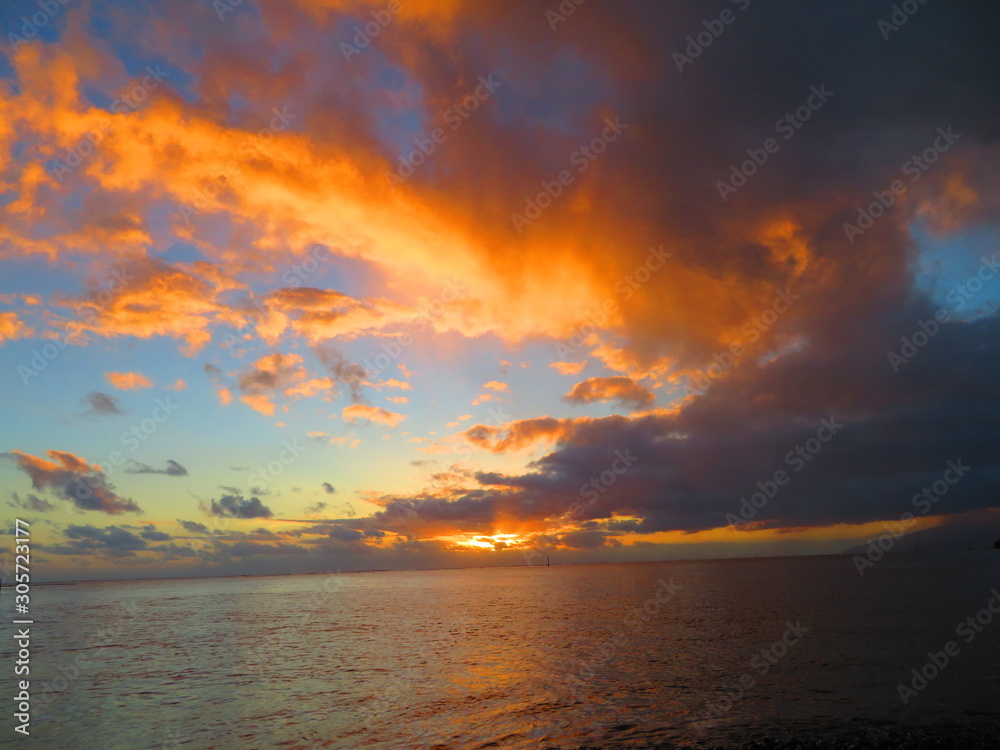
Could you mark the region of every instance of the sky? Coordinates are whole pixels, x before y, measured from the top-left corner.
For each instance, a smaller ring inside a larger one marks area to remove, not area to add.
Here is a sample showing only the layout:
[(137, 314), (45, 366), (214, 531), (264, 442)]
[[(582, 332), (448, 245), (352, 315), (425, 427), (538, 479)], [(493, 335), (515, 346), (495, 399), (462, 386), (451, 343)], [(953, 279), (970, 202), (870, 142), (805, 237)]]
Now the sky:
[(0, 10), (0, 498), (4, 570), (10, 567), (15, 519), (28, 522), (38, 580), (277, 573), (584, 562), (839, 552), (884, 534), (893, 523), (917, 531), (960, 522), (1000, 530), (1000, 280), (1000, 50), (994, 42), (1000, 9), (987, 2), (793, 4), (748, 0), (706, 2), (249, 0), (184, 3), (14, 0)]

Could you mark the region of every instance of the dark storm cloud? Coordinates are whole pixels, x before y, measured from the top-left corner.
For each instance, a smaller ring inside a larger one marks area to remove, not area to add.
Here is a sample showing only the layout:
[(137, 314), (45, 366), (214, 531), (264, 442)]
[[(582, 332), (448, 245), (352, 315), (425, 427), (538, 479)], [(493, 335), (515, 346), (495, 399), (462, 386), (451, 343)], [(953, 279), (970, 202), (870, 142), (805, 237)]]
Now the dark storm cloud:
[(116, 526), (100, 528), (89, 525), (83, 526), (70, 524), (62, 533), (69, 542), (61, 547), (47, 547), (48, 551), (58, 554), (85, 554), (98, 553), (116, 557), (131, 557), (137, 551), (148, 549), (147, 540), (123, 528)]
[(13, 502), (8, 503), (11, 507), (15, 507), (36, 512), (47, 512), (56, 509), (56, 506), (32, 493), (28, 493), (24, 498), (20, 497), (17, 492), (12, 493)]
[(148, 465), (131, 460), (125, 469), (125, 473), (140, 474), (161, 474), (171, 476), (188, 476), (187, 469), (176, 461), (167, 459), (167, 466), (163, 469), (156, 469)]
[(169, 533), (157, 531), (155, 525), (149, 524), (140, 533), (140, 535), (144, 540), (157, 542), (162, 541), (168, 541), (173, 538)]
[(261, 502), (258, 497), (245, 498), (239, 495), (224, 495), (217, 501), (212, 498), (208, 509), (211, 514), (222, 517), (249, 518), (270, 518), (273, 514), (271, 510)]
[[(606, 73), (616, 82), (610, 100), (630, 125), (629, 139), (602, 154), (600, 166), (607, 178), (604, 209), (618, 214), (626, 225), (648, 228), (649, 242), (670, 237), (676, 263), (732, 282), (719, 307), (740, 309), (740, 289), (789, 290), (799, 299), (760, 341), (760, 355), (785, 347), (775, 362), (760, 366), (762, 356), (744, 356), (677, 414), (569, 422), (546, 417), (509, 424), (499, 440), (479, 426), (465, 434), (481, 448), (516, 448), (550, 437), (559, 445), (521, 476), (480, 473), (485, 488), (437, 498), (393, 498), (373, 522), (387, 528), (421, 529), (445, 521), (469, 531), (489, 528), (497, 518), (560, 519), (574, 503), (584, 506), (574, 521), (633, 514), (642, 521), (607, 521), (607, 532), (692, 531), (720, 526), (781, 469), (790, 479), (752, 519), (779, 528), (894, 518), (914, 508), (911, 497), (940, 478), (951, 460), (973, 468), (934, 504), (933, 513), (951, 514), (997, 505), (1000, 463), (995, 447), (1000, 431), (1000, 320), (994, 315), (972, 323), (950, 322), (896, 374), (886, 357), (937, 311), (925, 295), (914, 291), (914, 246), (909, 224), (921, 202), (946, 194), (951, 179), (978, 195), (958, 223), (996, 222), (997, 146), (1000, 128), (1000, 48), (992, 41), (1000, 28), (1000, 7), (994, 3), (928, 4), (887, 40), (876, 24), (892, 7), (856, 2), (822, 5), (749, 3), (730, 27), (680, 72), (674, 58), (721, 8), (715, 3), (593, 5), (560, 26), (555, 41), (546, 28), (530, 33), (532, 9), (517, 4), (495, 18), (501, 28), (529, 28), (518, 40), (525, 59), (545, 60), (553, 43)], [(666, 355), (702, 372), (725, 346), (717, 341), (719, 314), (653, 277), (641, 298), (621, 306), (626, 347), (643, 364)], [(537, 167), (510, 176), (512, 205), (538, 192), (538, 180), (556, 173), (565, 154), (555, 129), (539, 138), (498, 137), (497, 159), (518, 158)], [(842, 227), (895, 179), (906, 180), (909, 199), (851, 244)], [(722, 200), (716, 184), (772, 136), (780, 146), (738, 192)], [(948, 127), (962, 139), (916, 182), (901, 169)], [(781, 243), (760, 241), (760, 228), (786, 221), (801, 252), (776, 253)], [(846, 425), (808, 461), (794, 452), (815, 438), (824, 418)], [(608, 486), (599, 483), (617, 451), (631, 451), (637, 462)], [(553, 201), (538, 224), (574, 211), (570, 201)], [(808, 120), (791, 126), (786, 118), (813, 97)], [(478, 54), (490, 59), (512, 35), (500, 34)], [(584, 403), (597, 397), (573, 389), (567, 400)], [(496, 221), (484, 203), (479, 220)], [(739, 331), (743, 313), (725, 327)]]
[(593, 549), (608, 546), (621, 546), (621, 542), (608, 534), (598, 531), (580, 531), (563, 534), (559, 537), (559, 541), (567, 547), (578, 549)]
[(125, 413), (120, 404), (118, 399), (110, 395), (94, 391), (88, 394), (82, 401), (85, 405), (89, 406), (88, 410), (84, 412), (84, 415), (120, 415)]
[(178, 523), (187, 531), (192, 533), (209, 534), (210, 532), (209, 528), (205, 525), (197, 522), (182, 520), (178, 519)]
[(341, 542), (354, 542), (362, 540), (366, 534), (358, 530), (347, 528), (343, 526), (335, 525), (329, 531), (329, 535), (331, 539)]
[[(510, 215), (565, 165), (569, 152), (592, 138), (603, 113), (617, 112), (630, 127), (623, 142), (612, 144), (593, 166), (604, 177), (600, 201), (590, 205), (592, 228), (605, 224), (640, 228), (634, 241), (615, 243), (617, 255), (633, 253), (638, 267), (646, 242), (668, 241), (679, 273), (666, 268), (620, 309), (625, 347), (644, 364), (668, 355), (687, 365), (702, 365), (716, 350), (720, 331), (741, 322), (765, 293), (799, 283), (805, 301), (786, 325), (841, 312), (857, 319), (903, 303), (911, 280), (911, 238), (904, 222), (922, 198), (945, 191), (947, 180), (961, 176), (979, 196), (970, 212), (994, 205), (997, 155), (987, 154), (984, 168), (974, 168), (973, 149), (1000, 136), (1000, 52), (993, 41), (1000, 26), (1000, 6), (984, 1), (957, 4), (928, 3), (887, 41), (876, 25), (892, 8), (858, 1), (832, 4), (752, 2), (742, 11), (737, 4), (704, 2), (591, 4), (553, 33), (530, 2), (468, 7), (457, 18), (456, 54), (472, 69), (495, 70), (519, 96), (499, 94), (497, 112), (487, 109), (473, 127), (451, 133), (447, 153), (436, 154), (432, 188), (451, 198), (486, 189), (504, 194), (468, 205), (468, 224), (497, 228), (510, 226)], [(901, 177), (902, 164), (934, 142), (938, 127), (962, 134), (960, 143), (910, 190), (908, 207), (896, 206), (897, 218), (881, 221), (853, 246), (841, 227), (893, 180)], [(735, 195), (723, 203), (716, 184), (772, 136), (780, 147)], [(723, 7), (736, 13), (736, 20), (682, 72), (674, 59)], [(566, 197), (553, 203), (531, 229), (578, 224), (578, 209)], [(566, 57), (589, 73), (586, 87), (561, 87), (555, 61)], [(777, 123), (803, 106), (822, 88), (832, 93), (805, 121), (776, 132)], [(716, 299), (701, 297), (680, 270), (725, 281)], [(762, 236), (784, 222), (794, 228), (793, 239), (805, 248), (799, 255), (781, 251), (781, 240)], [(447, 85), (450, 68), (429, 63), (418, 72), (427, 91)], [(426, 40), (396, 40), (407, 59), (425, 58), (412, 49)], [(556, 112), (554, 125), (532, 109), (544, 101)], [(510, 126), (512, 116), (524, 118), (524, 129)], [(417, 184), (432, 177), (424, 171), (410, 179)], [(475, 156), (474, 175), (461, 167)], [(489, 40), (476, 31), (489, 24)]]
[(7, 458), (15, 461), (20, 469), (31, 477), (33, 489), (48, 490), (60, 498), (73, 504), (81, 510), (99, 510), (113, 515), (125, 512), (142, 513), (141, 509), (132, 499), (119, 496), (103, 471), (96, 465), (89, 465), (86, 460), (66, 451), (52, 450), (47, 451), (48, 460), (15, 450), (9, 453), (0, 454), (0, 458)]
[[(643, 521), (611, 521), (605, 529), (617, 532), (694, 531), (727, 525), (727, 514), (739, 517), (742, 499), (762, 490), (774, 495), (748, 519), (777, 528), (876, 521), (918, 511), (913, 496), (940, 481), (950, 464), (972, 467), (931, 505), (930, 514), (953, 514), (995, 506), (1000, 483), (1000, 457), (995, 448), (1000, 428), (1000, 317), (947, 325), (898, 373), (893, 373), (886, 357), (916, 320), (928, 319), (935, 309), (919, 301), (879, 330), (863, 323), (825, 335), (817, 330), (808, 348), (782, 357), (763, 369), (749, 362), (676, 414), (577, 421), (555, 450), (532, 464), (535, 471), (520, 476), (480, 473), (476, 478), (490, 489), (466, 493), (452, 499), (395, 500), (375, 521), (389, 527), (394, 519), (405, 527), (445, 520), (470, 530), (488, 525), (495, 517), (557, 519), (578, 503), (575, 522), (634, 514)], [(416, 519), (406, 517), (407, 505), (417, 505)], [(774, 475), (781, 470), (786, 478), (779, 487)]]

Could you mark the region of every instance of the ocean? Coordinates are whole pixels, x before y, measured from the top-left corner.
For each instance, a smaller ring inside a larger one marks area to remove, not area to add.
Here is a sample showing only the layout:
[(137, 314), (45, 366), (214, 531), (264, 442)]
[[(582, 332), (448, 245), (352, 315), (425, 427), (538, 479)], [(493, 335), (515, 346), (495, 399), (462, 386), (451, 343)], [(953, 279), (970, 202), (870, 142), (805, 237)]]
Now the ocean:
[[(560, 748), (732, 747), (769, 737), (822, 738), (853, 729), (979, 724), (1000, 718), (1000, 552), (890, 555), (860, 574), (849, 556), (494, 568), (36, 585), (32, 590), (30, 739), (12, 733), (9, 700), (0, 745), (56, 749), (213, 748)], [(9, 670), (16, 657), (10, 620), (5, 617), (1, 663)]]

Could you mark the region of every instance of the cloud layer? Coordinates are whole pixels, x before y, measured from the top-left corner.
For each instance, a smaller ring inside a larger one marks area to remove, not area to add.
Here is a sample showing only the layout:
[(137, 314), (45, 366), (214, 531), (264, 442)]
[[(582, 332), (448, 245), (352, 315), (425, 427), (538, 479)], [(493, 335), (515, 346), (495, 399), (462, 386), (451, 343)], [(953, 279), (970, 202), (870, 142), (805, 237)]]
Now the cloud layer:
[[(259, 557), (299, 559), (321, 552), (436, 561), (462, 539), (506, 553), (544, 534), (566, 549), (611, 553), (641, 536), (721, 531), (737, 516), (734, 541), (760, 530), (786, 534), (897, 517), (955, 461), (971, 467), (934, 504), (934, 514), (955, 515), (996, 506), (1000, 421), (1000, 292), (995, 283), (1000, 211), (1000, 7), (985, 0), (928, 4), (891, 35), (877, 24), (888, 10), (866, 4), (730, 4), (735, 19), (710, 46), (691, 51), (718, 6), (703, 2), (584, 4), (554, 28), (537, 2), (409, 2), (371, 46), (346, 60), (339, 45), (375, 3), (364, 0), (261, 0), (220, 20), (209, 2), (178, 12), (170, 3), (68, 5), (46, 36), (5, 50), (0, 102), (8, 116), (0, 125), (0, 260), (18, 290), (0, 289), (0, 350), (16, 369), (67, 349), (90, 356), (60, 362), (71, 407), (89, 416), (121, 416), (123, 402), (96, 389), (110, 383), (132, 411), (138, 391), (172, 385), (209, 413), (198, 428), (188, 424), (123, 474), (187, 476), (185, 453), (197, 428), (232, 446), (253, 428), (296, 430), (311, 450), (359, 456), (382, 436), (384, 456), (417, 473), (396, 477), (370, 456), (347, 466), (310, 458), (267, 482), (249, 481), (204, 504), (204, 519), (168, 528), (63, 524), (56, 554), (189, 558), (220, 566)], [(21, 473), (13, 505), (34, 512), (140, 512), (108, 482), (108, 470), (66, 451), (44, 450), (53, 440), (3, 454)], [(366, 504), (357, 520), (322, 503), (337, 476), (338, 495)], [(141, 104), (113, 106), (150, 75)], [(486, 408), (502, 405), (519, 417), (486, 419)], [(255, 451), (218, 462), (245, 465)], [(289, 502), (288, 478), (305, 493)], [(76, 419), (88, 429), (115, 419)], [(433, 468), (419, 451), (442, 456)]]
[(57, 497), (82, 510), (97, 510), (113, 515), (129, 512), (142, 512), (138, 505), (130, 499), (119, 496), (105, 474), (98, 465), (90, 465), (83, 459), (71, 453), (57, 450), (47, 450), (48, 460), (15, 450), (1, 455), (14, 461), (18, 467), (30, 477), (34, 490), (49, 490)]

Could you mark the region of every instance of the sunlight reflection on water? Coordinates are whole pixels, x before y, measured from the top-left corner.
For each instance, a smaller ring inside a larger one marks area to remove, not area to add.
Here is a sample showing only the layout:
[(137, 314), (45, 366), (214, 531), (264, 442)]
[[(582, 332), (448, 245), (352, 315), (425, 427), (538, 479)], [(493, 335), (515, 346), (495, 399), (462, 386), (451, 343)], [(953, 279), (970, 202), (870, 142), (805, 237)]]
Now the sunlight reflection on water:
[[(895, 686), (952, 637), (957, 623), (983, 606), (1000, 579), (1000, 554), (889, 558), (863, 579), (847, 557), (797, 558), (354, 574), (101, 583), (37, 587), (35, 594), (32, 745), (48, 748), (477, 748), (491, 742), (501, 748), (649, 745), (670, 740), (683, 744), (747, 737), (750, 732), (798, 722), (815, 734), (854, 718), (915, 722), (996, 710), (999, 702), (1000, 625), (985, 629), (913, 703), (903, 707)], [(761, 675), (761, 655), (798, 622), (809, 630), (782, 649)], [(708, 723), (699, 723), (710, 706), (722, 707)], [(3, 661), (13, 653), (5, 636)], [(753, 685), (738, 687), (743, 674)]]

